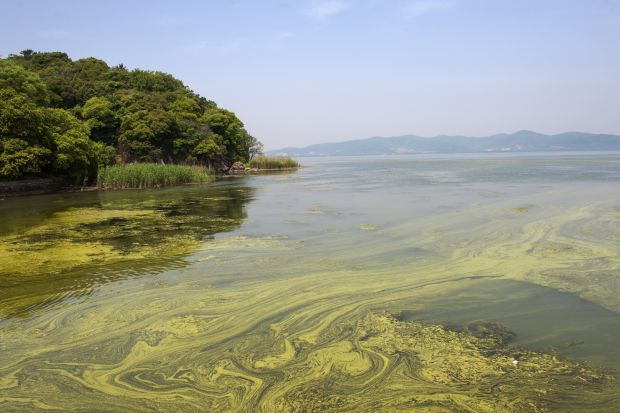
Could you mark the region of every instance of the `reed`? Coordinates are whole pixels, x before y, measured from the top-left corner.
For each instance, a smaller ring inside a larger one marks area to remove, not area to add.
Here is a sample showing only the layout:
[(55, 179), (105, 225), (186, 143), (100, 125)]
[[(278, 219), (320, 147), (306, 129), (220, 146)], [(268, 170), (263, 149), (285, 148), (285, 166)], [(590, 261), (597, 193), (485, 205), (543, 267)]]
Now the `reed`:
[(261, 170), (267, 170), (288, 169), (292, 169), (297, 168), (301, 165), (297, 161), (289, 157), (275, 157), (259, 156), (249, 161), (249, 167)]
[(100, 168), (98, 174), (97, 183), (98, 187), (108, 189), (147, 188), (154, 188), (184, 184), (189, 183), (199, 183), (209, 181), (211, 177), (207, 169), (199, 166), (189, 166), (170, 164), (142, 163), (133, 164), (116, 165)]

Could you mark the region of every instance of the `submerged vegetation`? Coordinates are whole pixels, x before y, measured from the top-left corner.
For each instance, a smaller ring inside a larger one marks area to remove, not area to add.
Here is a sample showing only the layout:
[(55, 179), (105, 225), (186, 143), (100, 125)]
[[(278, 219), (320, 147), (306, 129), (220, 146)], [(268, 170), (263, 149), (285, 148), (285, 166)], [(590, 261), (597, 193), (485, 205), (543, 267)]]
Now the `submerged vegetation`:
[(297, 161), (289, 157), (277, 157), (259, 156), (251, 159), (248, 165), (252, 168), (255, 168), (261, 170), (268, 170), (291, 169), (297, 168), (300, 166)]
[[(200, 248), (205, 238), (215, 233), (235, 229), (246, 216), (244, 206), (252, 197), (252, 189), (245, 187), (231, 188), (192, 186), (152, 192), (128, 192), (104, 191), (80, 193), (83, 203), (66, 208), (62, 201), (52, 204), (49, 211), (33, 217), (35, 222), (26, 229), (20, 229), (19, 220), (14, 220), (16, 227), (3, 228), (0, 234), (0, 316), (24, 311), (28, 308), (40, 306), (66, 291), (86, 289), (105, 273), (104, 278), (119, 278), (144, 271), (155, 272), (183, 265), (183, 256)], [(6, 202), (16, 204), (20, 201), (15, 199)], [(34, 291), (32, 295), (23, 292)]]
[(247, 132), (243, 124), (234, 113), (193, 92), (179, 80), (166, 73), (136, 69), (130, 71), (122, 64), (111, 67), (104, 61), (91, 57), (73, 61), (66, 53), (25, 50), (18, 55), (12, 55), (0, 60), (0, 180), (15, 180), (40, 177), (61, 177), (75, 184), (94, 183), (99, 168), (117, 163), (156, 162), (208, 165), (218, 169), (238, 161), (245, 162), (262, 151), (262, 144)]
[(114, 165), (100, 168), (97, 180), (97, 184), (100, 188), (113, 189), (138, 188), (153, 188), (183, 184), (188, 183), (200, 183), (209, 181), (211, 178), (206, 168), (198, 166), (188, 166), (168, 164), (142, 163), (136, 164)]

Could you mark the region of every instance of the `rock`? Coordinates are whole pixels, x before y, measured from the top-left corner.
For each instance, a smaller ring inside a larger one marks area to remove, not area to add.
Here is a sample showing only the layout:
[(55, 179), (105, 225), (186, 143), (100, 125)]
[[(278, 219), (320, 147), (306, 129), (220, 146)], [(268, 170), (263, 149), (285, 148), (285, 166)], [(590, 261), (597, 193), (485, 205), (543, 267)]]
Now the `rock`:
[(239, 161), (233, 163), (229, 170), (229, 173), (244, 173), (245, 171), (245, 167), (243, 163)]
[(219, 164), (214, 165), (214, 168), (218, 174), (227, 174), (230, 169), (230, 166), (226, 163), (224, 161), (220, 161)]

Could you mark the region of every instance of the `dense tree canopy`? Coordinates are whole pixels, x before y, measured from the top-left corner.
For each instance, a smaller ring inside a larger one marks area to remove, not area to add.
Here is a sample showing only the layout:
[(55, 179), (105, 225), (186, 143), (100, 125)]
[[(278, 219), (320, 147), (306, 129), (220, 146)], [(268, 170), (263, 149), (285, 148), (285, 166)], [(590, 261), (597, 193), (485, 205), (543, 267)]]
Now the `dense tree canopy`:
[(69, 177), (77, 183), (94, 179), (99, 166), (117, 162), (142, 162), (193, 163), (217, 166), (239, 160), (246, 161), (261, 151), (262, 145), (246, 131), (243, 124), (233, 113), (194, 93), (179, 80), (168, 74), (137, 69), (129, 71), (122, 65), (111, 67), (101, 60), (93, 58), (72, 60), (63, 52), (40, 53), (26, 50), (18, 54), (0, 60), (0, 179), (16, 179), (41, 176), (56, 176)]

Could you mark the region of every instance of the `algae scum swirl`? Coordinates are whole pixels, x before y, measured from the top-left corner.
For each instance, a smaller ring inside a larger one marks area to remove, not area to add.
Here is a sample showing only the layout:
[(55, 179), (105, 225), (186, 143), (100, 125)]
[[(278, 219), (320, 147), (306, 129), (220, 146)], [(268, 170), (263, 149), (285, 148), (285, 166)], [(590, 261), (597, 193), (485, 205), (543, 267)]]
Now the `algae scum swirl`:
[(166, 411), (317, 412), (321, 411), (538, 412), (559, 411), (620, 412), (620, 155), (613, 154), (432, 156), (308, 159), (297, 173), (252, 176), (161, 190), (64, 194), (0, 200), (0, 411)]

